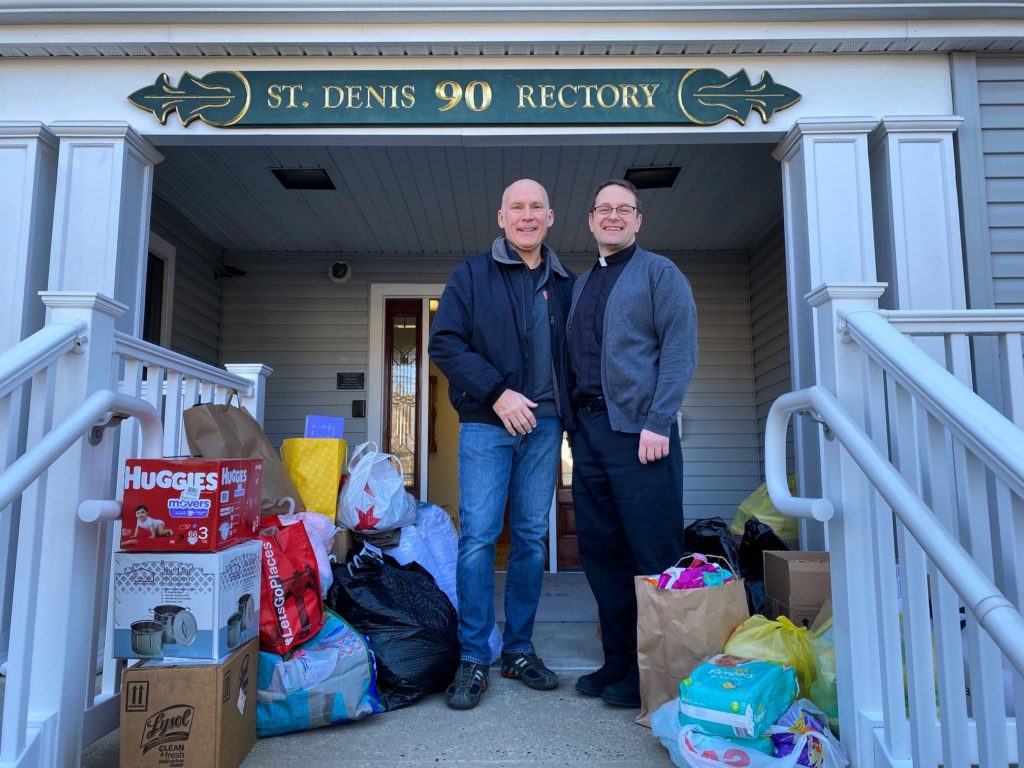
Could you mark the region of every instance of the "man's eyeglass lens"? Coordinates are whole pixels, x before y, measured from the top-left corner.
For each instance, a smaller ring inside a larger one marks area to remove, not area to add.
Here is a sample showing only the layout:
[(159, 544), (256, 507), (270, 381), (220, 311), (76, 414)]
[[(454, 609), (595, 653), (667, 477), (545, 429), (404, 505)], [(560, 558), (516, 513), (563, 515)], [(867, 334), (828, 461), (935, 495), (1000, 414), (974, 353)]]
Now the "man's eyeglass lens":
[(637, 206), (625, 205), (619, 206), (613, 209), (611, 206), (604, 205), (600, 206), (597, 206), (592, 209), (592, 212), (600, 216), (609, 216), (614, 209), (619, 216), (625, 217), (630, 215), (637, 210)]

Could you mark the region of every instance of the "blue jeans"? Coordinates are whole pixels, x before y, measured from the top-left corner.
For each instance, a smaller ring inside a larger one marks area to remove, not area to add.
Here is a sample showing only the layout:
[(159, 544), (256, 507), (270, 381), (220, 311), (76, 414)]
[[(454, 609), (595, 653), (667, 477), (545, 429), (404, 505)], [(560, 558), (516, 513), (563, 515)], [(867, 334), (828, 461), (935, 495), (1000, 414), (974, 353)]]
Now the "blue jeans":
[(554, 491), (562, 433), (561, 421), (556, 418), (540, 418), (531, 434), (511, 436), (504, 428), (482, 423), (460, 424), (459, 457), (460, 506), (460, 533), (457, 578), (459, 606), (459, 636), (462, 659), (486, 665), (492, 661), (487, 638), (495, 621), (494, 602), (494, 572), (495, 544), (502, 529), (506, 500), (508, 500), (511, 543), (505, 592), (505, 624), (503, 636), (503, 653), (533, 652), (532, 631), (542, 585), (550, 505)]

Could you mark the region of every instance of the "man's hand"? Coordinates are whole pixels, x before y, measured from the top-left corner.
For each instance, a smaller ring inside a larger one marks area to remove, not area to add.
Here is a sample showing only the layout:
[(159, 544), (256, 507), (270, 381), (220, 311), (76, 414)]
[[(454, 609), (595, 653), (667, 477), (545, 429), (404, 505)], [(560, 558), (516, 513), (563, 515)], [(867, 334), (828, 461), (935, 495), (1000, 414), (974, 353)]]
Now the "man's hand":
[(506, 389), (492, 407), (503, 423), (509, 434), (514, 436), (518, 434), (523, 435), (530, 433), (537, 423), (531, 409), (537, 407), (537, 404), (519, 393), (510, 389)]
[(669, 437), (659, 435), (649, 430), (643, 429), (640, 434), (638, 456), (640, 463), (645, 464), (668, 456), (669, 452)]

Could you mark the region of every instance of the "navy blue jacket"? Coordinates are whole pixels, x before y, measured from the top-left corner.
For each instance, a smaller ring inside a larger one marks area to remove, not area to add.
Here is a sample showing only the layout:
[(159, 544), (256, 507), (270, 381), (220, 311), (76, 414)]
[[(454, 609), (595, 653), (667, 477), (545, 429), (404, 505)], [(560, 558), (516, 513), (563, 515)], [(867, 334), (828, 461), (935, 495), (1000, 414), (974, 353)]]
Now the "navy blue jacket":
[[(463, 422), (480, 422), (503, 426), (492, 406), (507, 388), (527, 395), (529, 362), (527, 332), (532, 326), (533, 281), (528, 269), (518, 254), (510, 251), (503, 236), (495, 240), (492, 251), (468, 258), (455, 268), (442, 295), (431, 329), (429, 355), (449, 380), (449, 399)], [(563, 267), (552, 250), (544, 245), (542, 253), (550, 271), (547, 289), (552, 361), (556, 407), (566, 429), (572, 427), (567, 386), (568, 365), (565, 329), (574, 276)]]

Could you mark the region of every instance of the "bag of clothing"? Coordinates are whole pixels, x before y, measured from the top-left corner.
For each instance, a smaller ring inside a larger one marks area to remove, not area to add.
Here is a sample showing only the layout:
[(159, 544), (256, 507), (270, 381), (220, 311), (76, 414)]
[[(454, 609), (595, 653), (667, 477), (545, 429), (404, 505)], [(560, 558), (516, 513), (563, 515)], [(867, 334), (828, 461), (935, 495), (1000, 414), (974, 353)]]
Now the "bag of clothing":
[(259, 537), (262, 554), (262, 573), (260, 611), (260, 649), (280, 655), (285, 654), (320, 631), (324, 623), (324, 614), (320, 580), (315, 552), (303, 524), (264, 528)]
[(637, 650), (640, 680), (641, 710), (635, 722), (650, 726), (650, 715), (666, 701), (677, 699), (679, 683), (685, 678), (707, 657), (721, 652), (731, 633), (749, 617), (743, 582), (737, 578), (719, 586), (685, 590), (657, 589), (657, 578), (638, 576), (634, 579), (637, 603)]
[(377, 690), (374, 660), (365, 640), (347, 622), (328, 610), (323, 628), (291, 653), (283, 656), (263, 651), (259, 654), (257, 717), (257, 736), (261, 737), (308, 730), (335, 724), (359, 720), (384, 710)]
[(328, 606), (347, 620), (366, 637), (377, 661), (378, 683), (383, 703), (388, 710), (396, 709), (447, 687), (459, 662), (458, 621), (454, 607), (426, 570), (414, 563), (402, 567), (367, 544), (348, 564), (334, 566), (334, 583), (327, 597)]
[[(791, 547), (799, 543), (799, 519), (782, 514), (773, 504), (768, 494), (766, 484), (762, 484), (741, 503), (730, 526), (730, 531), (734, 534), (740, 536), (744, 535), (746, 522), (752, 518), (756, 518), (769, 527)], [(788, 475), (789, 490), (792, 495), (797, 495), (796, 475)]]
[(274, 527), (281, 528), (288, 525), (301, 524), (305, 529), (315, 556), (320, 580), (321, 594), (325, 597), (333, 581), (330, 558), (335, 536), (338, 530), (332, 519), (321, 514), (306, 511), (297, 513), (264, 517), (262, 523), (264, 529)]
[[(446, 595), (457, 611), (459, 606), (456, 585), (456, 578), (458, 551), (458, 536), (448, 513), (436, 505), (426, 502), (417, 502), (415, 523), (401, 528), (399, 542), (391, 548), (384, 548), (384, 553), (394, 558), (400, 566), (415, 562), (424, 567), (434, 578), (438, 586)], [(502, 650), (502, 636), (495, 624), (488, 638), (492, 662), (499, 658)]]
[(739, 573), (739, 556), (734, 539), (728, 528), (727, 524), (720, 518), (698, 519), (684, 529), (684, 546), (687, 553), (700, 553), (722, 557), (728, 561), (729, 569), (734, 573)]
[(764, 613), (766, 601), (764, 583), (764, 559), (763, 555), (765, 551), (789, 551), (789, 547), (776, 534), (770, 527), (756, 518), (751, 518), (746, 521), (743, 536), (739, 548), (739, 556), (740, 572), (746, 583), (750, 610), (752, 615)]
[(379, 451), (376, 443), (366, 442), (356, 447), (352, 452), (349, 464), (349, 476), (339, 496), (337, 510), (337, 523), (356, 532), (382, 532), (408, 525), (415, 521), (416, 501), (405, 489), (401, 462), (397, 457)]
[(815, 680), (814, 658), (807, 628), (795, 626), (786, 616), (781, 616), (776, 620), (771, 620), (762, 615), (755, 615), (738, 627), (725, 645), (725, 653), (746, 658), (760, 659), (790, 666), (795, 670), (800, 688), (800, 695), (806, 697), (810, 695), (812, 685)]

